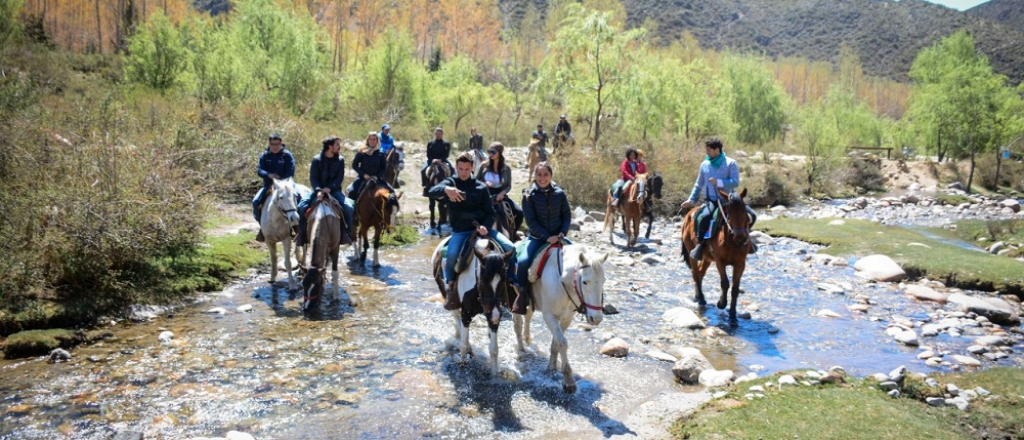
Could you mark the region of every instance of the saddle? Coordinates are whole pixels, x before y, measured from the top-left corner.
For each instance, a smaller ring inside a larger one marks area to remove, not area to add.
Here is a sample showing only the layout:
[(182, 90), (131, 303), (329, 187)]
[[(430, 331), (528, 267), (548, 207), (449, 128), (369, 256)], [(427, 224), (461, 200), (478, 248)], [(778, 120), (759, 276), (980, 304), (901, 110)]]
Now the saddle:
[[(343, 245), (350, 244), (353, 236), (351, 235), (353, 232), (345, 220), (340, 202), (331, 198), (329, 207), (338, 219), (342, 229), (341, 239)], [(310, 216), (317, 208), (321, 203), (327, 203), (323, 200), (316, 200), (311, 205), (302, 215), (308, 220)], [(301, 240), (308, 240), (312, 235), (313, 222), (307, 222), (304, 238)], [(349, 234), (344, 232), (349, 230)]]
[(702, 208), (694, 218), (694, 230), (697, 235), (697, 238), (700, 239), (706, 231), (701, 231), (701, 226), (708, 217), (709, 215), (712, 222), (712, 229), (710, 234), (713, 238), (718, 232), (722, 223), (720, 220), (720, 211), (717, 206), (713, 206), (710, 213), (706, 215), (701, 215)]
[[(455, 268), (456, 274), (460, 274), (468, 268), (469, 264), (475, 256), (473, 250), (477, 239), (484, 238), (477, 235), (475, 235), (464, 242), (458, 253)], [(452, 238), (449, 236), (441, 241), (440, 261), (448, 258), (448, 254), (447, 245)], [(501, 245), (495, 240), (489, 237), (486, 237), (491, 248), (496, 249), (501, 249)]]
[(536, 282), (540, 277), (548, 259), (550, 256), (550, 251), (554, 248), (562, 248), (562, 245), (555, 245), (548, 243), (541, 247), (537, 255), (533, 256), (528, 271), (528, 281), (532, 283)]

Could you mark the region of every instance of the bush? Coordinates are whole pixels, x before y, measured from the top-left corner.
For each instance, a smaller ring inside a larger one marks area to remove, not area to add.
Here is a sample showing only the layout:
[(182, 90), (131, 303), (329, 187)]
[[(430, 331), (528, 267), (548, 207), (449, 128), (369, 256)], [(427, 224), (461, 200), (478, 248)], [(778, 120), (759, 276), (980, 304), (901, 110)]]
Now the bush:
[(773, 170), (768, 170), (763, 177), (762, 183), (759, 189), (750, 197), (749, 204), (753, 206), (763, 206), (790, 205), (796, 202), (795, 192), (783, 177), (778, 174)]
[(989, 154), (978, 157), (976, 165), (976, 174), (981, 183), (984, 188), (995, 191), (1005, 187), (1017, 189), (1021, 188), (1024, 183), (1024, 165), (1020, 162), (1004, 159), (1001, 163), (998, 183), (995, 176), (997, 167), (996, 158)]
[(885, 179), (882, 173), (879, 160), (872, 160), (859, 157), (851, 158), (850, 167), (851, 171), (848, 177), (847, 184), (851, 186), (862, 188), (869, 191), (885, 191)]

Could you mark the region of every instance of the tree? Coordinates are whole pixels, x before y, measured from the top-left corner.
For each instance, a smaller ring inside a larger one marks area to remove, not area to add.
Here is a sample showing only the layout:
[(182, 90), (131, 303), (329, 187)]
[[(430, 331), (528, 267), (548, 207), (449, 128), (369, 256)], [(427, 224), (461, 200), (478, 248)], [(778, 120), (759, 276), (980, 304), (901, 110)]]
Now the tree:
[(733, 58), (727, 63), (726, 72), (732, 91), (732, 119), (738, 125), (737, 138), (742, 142), (761, 146), (779, 135), (786, 120), (783, 102), (783, 93), (780, 86), (775, 81), (770, 71), (766, 69), (765, 64), (753, 58)]
[(128, 57), (127, 74), (128, 79), (134, 82), (147, 85), (164, 93), (178, 83), (180, 75), (186, 69), (188, 64), (189, 54), (181, 34), (164, 13), (156, 12), (147, 20), (142, 30), (130, 39), (129, 46), (130, 56)]
[(830, 104), (825, 97), (816, 102), (802, 107), (797, 113), (797, 142), (806, 157), (805, 170), (807, 186), (806, 191), (809, 196), (816, 190), (826, 192), (823, 177), (830, 175), (834, 168), (835, 163), (842, 153), (842, 143), (839, 122), (842, 118), (841, 114), (836, 112), (837, 107)]
[(622, 111), (622, 92), (634, 72), (634, 61), (645, 32), (642, 28), (623, 31), (611, 24), (612, 13), (591, 11), (576, 3), (569, 3), (564, 8), (566, 17), (558, 30), (556, 39), (551, 44), (551, 52), (542, 63), (538, 80), (538, 89), (566, 96), (568, 106), (578, 113), (592, 115), (591, 131), (595, 146), (599, 142), (601, 131), (601, 121), (611, 110)]
[(461, 121), (475, 111), (479, 111), (489, 106), (487, 88), (477, 82), (478, 70), (473, 61), (464, 56), (457, 56), (444, 63), (433, 75), (435, 84), (437, 111), (433, 122), (442, 123), (449, 121), (454, 121), (454, 132), (457, 132)]
[(423, 87), (422, 80), (425, 74), (423, 67), (415, 62), (413, 55), (415, 51), (411, 37), (398, 31), (388, 30), (380, 37), (366, 56), (366, 65), (358, 74), (355, 89), (352, 94), (355, 98), (357, 109), (365, 112), (361, 117), (376, 120), (384, 116), (384, 120), (398, 120), (410, 115), (412, 120), (418, 118), (422, 109)]
[(9, 43), (13, 41), (21, 34), (21, 28), (17, 18), (23, 5), (23, 0), (5, 0), (0, 3), (0, 53), (2, 53)]

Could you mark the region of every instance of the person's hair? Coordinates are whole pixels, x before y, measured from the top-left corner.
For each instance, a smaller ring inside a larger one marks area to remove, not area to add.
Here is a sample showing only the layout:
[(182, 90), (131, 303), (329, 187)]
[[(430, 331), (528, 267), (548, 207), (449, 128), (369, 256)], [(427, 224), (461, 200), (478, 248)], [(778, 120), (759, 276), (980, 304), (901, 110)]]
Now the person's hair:
[(456, 163), (461, 162), (467, 162), (471, 164), (473, 163), (473, 160), (472, 153), (468, 152), (462, 152), (456, 159)]
[(721, 151), (723, 147), (723, 143), (720, 139), (716, 137), (712, 137), (705, 141), (705, 146), (709, 148), (716, 149)]
[[(494, 149), (498, 151), (498, 156), (499, 154), (497, 165), (498, 163), (497, 169), (499, 173), (505, 165), (505, 158), (503, 152), (505, 147), (499, 142), (492, 142), (488, 148), (488, 150)], [(489, 156), (488, 159), (483, 163), (484, 169), (488, 170), (492, 169), (492, 161)]]
[(539, 128), (543, 128), (543, 124), (537, 124), (538, 129)]
[(645, 154), (643, 150), (641, 149), (637, 149), (637, 159), (638, 161), (644, 158)]
[(377, 139), (377, 144), (375, 149), (379, 149), (381, 141), (378, 132), (372, 131), (368, 133), (367, 137), (364, 142), (359, 151), (364, 154), (369, 154), (372, 150), (370, 146), (368, 140), (372, 137)]
[(552, 178), (554, 174), (552, 165), (548, 162), (546, 161), (542, 161), (535, 166), (534, 173), (536, 176), (536, 172), (543, 168), (547, 169), (550, 174), (551, 174)]
[(325, 150), (332, 145), (337, 142), (340, 142), (340, 138), (337, 136), (329, 136), (325, 138), (324, 138), (322, 142), (322, 150)]
[(435, 133), (439, 131), (443, 132), (444, 131), (442, 127), (438, 126), (434, 128), (434, 133), (437, 134)]
[(639, 158), (639, 154), (637, 149), (633, 147), (627, 147), (625, 154), (625, 159), (629, 159), (631, 154), (636, 154)]

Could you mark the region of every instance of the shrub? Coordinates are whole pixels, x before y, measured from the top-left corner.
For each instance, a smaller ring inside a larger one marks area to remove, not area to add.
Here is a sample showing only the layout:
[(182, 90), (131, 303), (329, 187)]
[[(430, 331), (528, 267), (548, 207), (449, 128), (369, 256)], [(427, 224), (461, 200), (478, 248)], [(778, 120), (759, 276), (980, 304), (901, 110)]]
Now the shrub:
[(867, 159), (859, 157), (851, 159), (850, 166), (851, 171), (848, 177), (847, 184), (851, 186), (863, 188), (869, 191), (885, 191), (885, 179), (881, 171), (880, 161)]
[(783, 177), (778, 174), (773, 170), (768, 170), (763, 177), (762, 183), (760, 187), (750, 198), (749, 203), (754, 206), (790, 205), (796, 201), (794, 191)]

